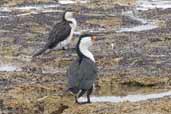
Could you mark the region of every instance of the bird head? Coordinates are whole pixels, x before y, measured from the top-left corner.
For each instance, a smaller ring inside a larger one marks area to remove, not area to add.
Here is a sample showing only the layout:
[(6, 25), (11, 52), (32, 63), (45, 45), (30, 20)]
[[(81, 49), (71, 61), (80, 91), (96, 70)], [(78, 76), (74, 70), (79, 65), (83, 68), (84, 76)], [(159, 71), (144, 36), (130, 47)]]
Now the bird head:
[(83, 47), (88, 48), (91, 46), (92, 46), (93, 42), (96, 40), (96, 36), (88, 34), (83, 34), (85, 35), (81, 35), (79, 40), (78, 45)]
[(65, 18), (63, 19), (67, 21), (73, 18), (74, 14), (74, 12), (72, 11), (65, 11), (64, 16), (63, 18)]

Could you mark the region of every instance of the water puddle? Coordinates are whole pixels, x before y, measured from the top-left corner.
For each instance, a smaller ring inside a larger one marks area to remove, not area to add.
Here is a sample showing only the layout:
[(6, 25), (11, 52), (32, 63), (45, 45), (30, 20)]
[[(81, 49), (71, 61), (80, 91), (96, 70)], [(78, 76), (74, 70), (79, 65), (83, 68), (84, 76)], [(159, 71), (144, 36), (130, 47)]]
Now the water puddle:
[[(63, 12), (63, 11), (56, 9), (61, 5), (57, 4), (37, 4), (33, 5), (22, 6), (10, 7), (0, 7), (0, 11), (4, 13), (2, 14), (0, 14), (0, 17), (3, 18), (7, 18), (13, 16), (17, 16), (15, 17), (20, 16), (25, 16), (33, 14), (38, 14), (48, 12)], [(15, 15), (11, 14), (13, 12), (17, 12)]]
[(125, 27), (121, 28), (118, 30), (115, 31), (118, 32), (135, 32), (146, 31), (151, 30), (159, 27), (155, 24), (156, 23), (149, 20), (138, 17), (133, 11), (126, 11), (128, 12), (123, 12), (122, 15), (126, 16), (132, 19), (133, 20), (137, 21), (141, 23), (141, 25), (134, 26), (130, 27)]
[(124, 12), (123, 15), (127, 16), (134, 20), (139, 21), (143, 24), (141, 25), (131, 27), (127, 27), (121, 28), (115, 32), (135, 32), (146, 31), (155, 29), (159, 27), (159, 26), (154, 23), (156, 22), (151, 22), (145, 19), (141, 18), (138, 17), (138, 15), (137, 17), (135, 13), (138, 13), (137, 11), (140, 10), (144, 11), (145, 10), (160, 8), (164, 9), (171, 8), (171, 1), (169, 0), (138, 0), (136, 4), (135, 9), (134, 8), (135, 14), (134, 12), (130, 11)]
[(157, 25), (149, 24), (144, 24), (146, 25), (141, 25), (133, 27), (127, 28), (120, 28), (122, 29), (115, 31), (118, 32), (135, 32), (146, 31), (158, 28), (158, 26)]
[[(164, 97), (171, 96), (171, 91), (167, 91), (169, 92), (165, 92), (150, 94), (139, 94), (135, 95), (119, 96), (93, 96), (89, 99), (91, 99), (91, 102), (107, 102), (116, 103), (128, 101), (131, 102), (136, 102), (148, 100), (153, 99), (163, 98)], [(83, 97), (82, 97), (78, 100), (81, 102), (83, 102), (87, 100), (87, 98)]]
[(11, 12), (11, 8), (10, 10), (9, 7), (0, 7), (0, 11), (3, 12)]
[(110, 31), (104, 28), (97, 28), (99, 29), (93, 28), (88, 28), (83, 30), (78, 30), (75, 32), (73, 33), (76, 35), (81, 35), (83, 33), (95, 33), (93, 34), (97, 33), (100, 33), (108, 31)]
[(0, 68), (0, 72), (8, 72), (21, 71), (21, 69), (16, 66), (8, 65), (1, 65)]
[[(158, 3), (157, 1), (163, 2), (161, 4), (161, 5), (165, 3), (166, 3), (166, 1), (154, 0), (138, 0), (136, 7), (132, 10), (134, 11), (127, 11), (122, 13), (122, 15), (126, 16), (136, 21), (138, 21), (143, 24), (140, 25), (131, 27), (125, 27), (121, 28), (118, 30), (115, 31), (118, 32), (138, 32), (151, 30), (155, 29), (159, 27), (155, 22), (155, 19), (153, 22), (149, 20), (141, 18), (137, 15), (138, 13), (137, 9), (138, 10), (140, 10), (141, 7), (145, 7), (144, 8), (146, 7), (146, 11), (147, 10), (151, 8), (149, 7), (148, 6), (147, 8), (145, 4), (150, 3), (148, 4), (153, 4), (153, 6), (155, 6), (153, 3), (154, 1), (154, 3)], [(171, 2), (169, 2), (167, 3), (170, 4), (171, 7)], [(153, 7), (155, 8), (157, 7), (155, 7)]]
[(89, 1), (85, 0), (75, 0), (77, 1), (69, 0), (59, 0), (58, 3), (54, 4), (40, 4), (26, 5), (22, 6), (10, 7), (0, 7), (0, 11), (3, 12), (9, 12), (17, 10), (22, 11), (28, 11), (32, 10), (36, 11), (34, 10), (42, 11), (47, 10), (45, 11), (49, 10), (52, 10), (53, 11), (58, 9), (55, 9), (61, 6), (61, 4), (73, 4), (82, 3), (86, 3)]
[(61, 4), (70, 4), (83, 3), (87, 3), (89, 1), (87, 0), (73, 0), (75, 1), (71, 0), (59, 0), (58, 3)]
[(171, 1), (169, 0), (138, 0), (136, 4), (138, 4), (136, 6), (137, 8), (135, 9), (140, 10), (146, 10), (158, 8), (164, 9), (171, 8)]
[(11, 7), (11, 9), (18, 10), (42, 10), (51, 8), (55, 8), (59, 7), (59, 4), (42, 4), (38, 5), (34, 5), (22, 6), (15, 7)]
[[(0, 7), (0, 12), (7, 13), (4, 15), (0, 13), (0, 17), (3, 18), (7, 18), (11, 16), (25, 16), (33, 14), (37, 14), (51, 12), (65, 12), (61, 9), (60, 11), (59, 8), (60, 6), (61, 8), (63, 4), (72, 4), (83, 3), (87, 3), (87, 1), (85, 0), (74, 1), (70, 0), (59, 0), (58, 3), (54, 4), (41, 4), (25, 5), (21, 6), (9, 7)], [(18, 12), (19, 14), (14, 15), (10, 15), (11, 12)]]
[(3, 11), (9, 12), (13, 10), (19, 10), (23, 11), (32, 10), (42, 10), (52, 8), (56, 8), (60, 6), (59, 4), (37, 4), (39, 5), (36, 4), (34, 5), (21, 6), (11, 7), (0, 7), (0, 10)]

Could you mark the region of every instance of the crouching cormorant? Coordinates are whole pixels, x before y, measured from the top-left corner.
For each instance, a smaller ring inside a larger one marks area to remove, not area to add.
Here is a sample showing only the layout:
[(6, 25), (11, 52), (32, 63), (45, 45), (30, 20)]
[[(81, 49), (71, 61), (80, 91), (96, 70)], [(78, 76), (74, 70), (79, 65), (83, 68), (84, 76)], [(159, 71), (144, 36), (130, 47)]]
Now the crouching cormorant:
[(63, 48), (70, 43), (71, 40), (73, 36), (73, 34), (76, 28), (77, 24), (76, 20), (75, 19), (74, 17), (73, 19), (73, 12), (69, 11), (66, 11), (63, 16), (63, 20), (59, 23), (58, 23), (54, 26), (52, 30), (49, 34), (49, 36), (45, 45), (43, 48), (33, 55), (33, 57), (38, 56), (45, 52), (47, 49), (51, 49), (55, 47), (60, 44), (61, 47)]
[[(79, 102), (78, 102), (77, 98), (81, 97), (83, 95), (87, 92), (87, 102), (83, 102), (86, 103), (90, 103), (90, 94), (91, 94), (93, 89), (93, 85), (96, 79), (97, 73), (97, 69), (94, 57), (93, 55), (88, 49), (93, 43), (96, 37), (92, 35), (81, 35), (77, 44), (76, 49), (78, 55), (78, 59), (73, 62), (70, 66), (67, 72), (68, 83), (69, 87), (68, 91), (73, 92), (71, 93), (75, 94), (75, 102), (77, 103), (81, 103)], [(82, 101), (81, 105), (83, 103)]]

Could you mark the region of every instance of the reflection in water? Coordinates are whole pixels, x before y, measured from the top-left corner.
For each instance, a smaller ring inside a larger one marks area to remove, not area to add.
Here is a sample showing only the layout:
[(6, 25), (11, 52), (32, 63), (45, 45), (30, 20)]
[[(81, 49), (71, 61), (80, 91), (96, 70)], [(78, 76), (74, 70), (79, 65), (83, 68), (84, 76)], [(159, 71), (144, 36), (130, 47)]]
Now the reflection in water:
[[(169, 92), (165, 92), (153, 94), (145, 94), (147, 95), (143, 94), (132, 95), (124, 96), (101, 96), (97, 97), (99, 96), (94, 96), (90, 98), (92, 102), (110, 102), (115, 103), (127, 101), (131, 102), (135, 102), (147, 100), (151, 99), (162, 98), (167, 96), (171, 96), (171, 91), (167, 91)], [(82, 97), (78, 100), (82, 102), (83, 102), (87, 100), (85, 97)]]

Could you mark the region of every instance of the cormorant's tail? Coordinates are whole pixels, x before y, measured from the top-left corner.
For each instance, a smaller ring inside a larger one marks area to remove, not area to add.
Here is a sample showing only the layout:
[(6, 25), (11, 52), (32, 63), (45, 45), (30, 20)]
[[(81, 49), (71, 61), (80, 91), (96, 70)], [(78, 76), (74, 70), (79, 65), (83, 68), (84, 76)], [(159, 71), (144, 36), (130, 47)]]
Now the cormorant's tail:
[(45, 47), (43, 48), (33, 55), (33, 57), (39, 56), (40, 55), (46, 51), (48, 49)]

